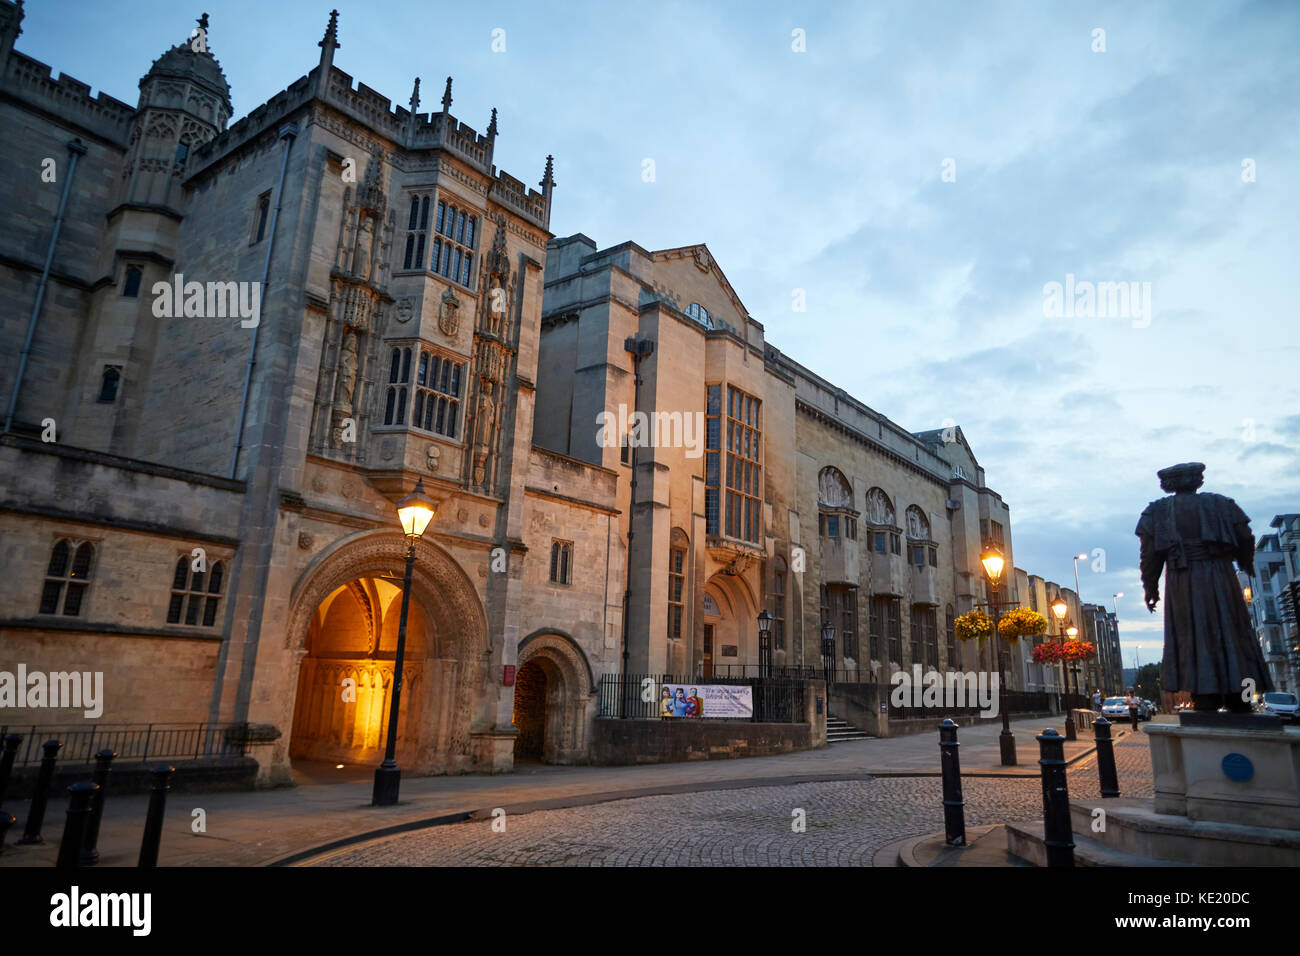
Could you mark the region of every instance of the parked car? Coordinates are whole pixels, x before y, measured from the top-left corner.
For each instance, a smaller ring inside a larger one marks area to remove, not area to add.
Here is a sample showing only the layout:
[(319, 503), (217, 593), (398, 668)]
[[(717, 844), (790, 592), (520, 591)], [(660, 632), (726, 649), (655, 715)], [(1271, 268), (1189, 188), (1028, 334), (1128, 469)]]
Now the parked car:
[(1295, 694), (1288, 692), (1274, 692), (1263, 693), (1255, 707), (1259, 713), (1281, 717), (1284, 721), (1297, 722), (1300, 718), (1297, 713), (1300, 708), (1300, 703)]
[(1145, 706), (1145, 712), (1142, 719), (1151, 720), (1158, 712), (1158, 708), (1154, 702), (1148, 699), (1144, 699), (1143, 703)]
[(1102, 713), (1109, 721), (1125, 720), (1129, 720), (1129, 711), (1124, 697), (1110, 697), (1103, 700)]

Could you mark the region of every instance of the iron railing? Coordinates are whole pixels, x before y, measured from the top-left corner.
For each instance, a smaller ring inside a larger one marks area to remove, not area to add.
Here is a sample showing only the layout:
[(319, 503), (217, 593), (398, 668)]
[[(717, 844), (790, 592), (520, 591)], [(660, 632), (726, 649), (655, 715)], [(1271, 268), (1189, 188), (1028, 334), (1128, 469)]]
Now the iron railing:
[(97, 750), (110, 748), (117, 752), (117, 761), (146, 761), (152, 759), (197, 759), (203, 757), (243, 757), (248, 751), (244, 723), (152, 724), (140, 724), (52, 726), (48, 725), (0, 726), (0, 736), (19, 733), (23, 738), (16, 755), (15, 765), (36, 764), (42, 760), (42, 746), (45, 741), (56, 740), (63, 744), (58, 753), (58, 764), (93, 763)]

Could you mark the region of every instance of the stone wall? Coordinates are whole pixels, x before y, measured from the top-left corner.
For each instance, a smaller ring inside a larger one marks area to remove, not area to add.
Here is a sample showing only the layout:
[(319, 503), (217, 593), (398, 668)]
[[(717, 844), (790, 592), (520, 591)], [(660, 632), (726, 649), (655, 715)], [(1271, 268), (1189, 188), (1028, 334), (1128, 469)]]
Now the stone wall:
[(595, 722), (591, 748), (592, 763), (614, 765), (674, 762), (770, 755), (814, 748), (812, 725), (807, 724), (781, 724), (696, 720), (634, 720), (600, 719)]

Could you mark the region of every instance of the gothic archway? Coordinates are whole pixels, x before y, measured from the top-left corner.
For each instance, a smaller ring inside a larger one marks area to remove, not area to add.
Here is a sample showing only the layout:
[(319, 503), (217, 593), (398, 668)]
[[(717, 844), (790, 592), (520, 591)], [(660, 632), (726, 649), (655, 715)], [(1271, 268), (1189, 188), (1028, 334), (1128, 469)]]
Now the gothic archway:
[[(296, 694), (286, 705), (285, 726), (292, 726), (290, 756), (344, 762), (372, 761), (382, 753), (385, 740), (406, 545), (400, 533), (365, 532), (340, 541), (317, 558), (303, 575), (293, 595), (285, 645), (298, 659)], [(412, 581), (398, 744), (398, 764), (415, 773), (442, 773), (476, 769), (472, 733), (493, 726), (496, 697), (487, 679), (489, 646), (485, 613), (469, 579), (452, 556), (428, 540), (420, 541)], [(344, 678), (355, 681), (353, 699), (345, 699)]]

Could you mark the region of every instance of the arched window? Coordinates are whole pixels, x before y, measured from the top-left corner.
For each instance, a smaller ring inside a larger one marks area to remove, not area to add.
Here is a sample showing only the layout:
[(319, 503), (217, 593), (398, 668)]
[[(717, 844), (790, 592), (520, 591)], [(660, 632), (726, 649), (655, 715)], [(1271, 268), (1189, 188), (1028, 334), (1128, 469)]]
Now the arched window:
[(907, 536), (909, 540), (908, 555), (909, 564), (918, 567), (924, 567), (927, 563), (932, 567), (937, 567), (937, 547), (932, 543), (930, 522), (924, 512), (917, 505), (912, 505), (907, 508), (905, 515)]
[(818, 481), (819, 531), (823, 537), (856, 539), (856, 517), (858, 513), (853, 508), (853, 497), (851, 485), (841, 471), (832, 466), (821, 469)]
[(115, 366), (105, 366), (102, 377), (101, 388), (97, 401), (101, 403), (115, 403), (121, 376), (120, 369)]
[(410, 378), (411, 348), (393, 348), (391, 358), (389, 386), (387, 390), (384, 425), (402, 424), (406, 423), (407, 388)]
[(61, 612), (64, 616), (79, 616), (82, 608), (86, 589), (93, 570), (94, 558), (94, 546), (88, 542), (77, 543), (67, 539), (60, 539), (53, 547), (40, 602), (39, 614), (56, 614)]
[(186, 555), (179, 557), (175, 566), (167, 618), (168, 624), (183, 623), (188, 626), (212, 627), (216, 619), (224, 574), (223, 564), (219, 561), (213, 563), (209, 569), (200, 570), (196, 568), (197, 561)]
[(122, 295), (125, 297), (138, 297), (143, 275), (142, 269), (137, 266), (129, 266), (126, 270)]
[(687, 563), (687, 537), (681, 529), (675, 528), (671, 531), (670, 542), (668, 589), (668, 606), (669, 610), (668, 629), (668, 638), (676, 640), (683, 636), (683, 624), (685, 597), (685, 586)]
[(255, 230), (253, 244), (260, 242), (265, 238), (267, 223), (269, 214), (270, 198), (271, 195), (269, 191), (259, 197), (257, 209), (255, 217)]
[(785, 650), (785, 623), (786, 565), (784, 559), (777, 555), (774, 562), (773, 595), (773, 603), (772, 646), (774, 650)]
[(708, 310), (697, 302), (692, 302), (685, 311), (686, 315), (691, 318), (710, 329), (714, 327), (712, 317)]

